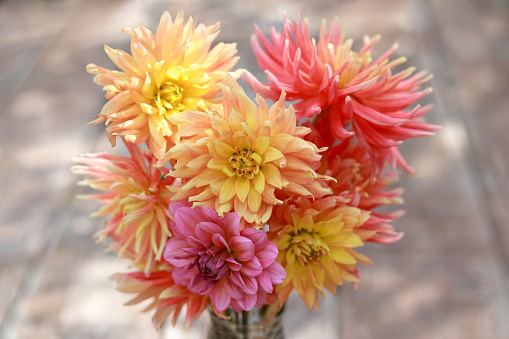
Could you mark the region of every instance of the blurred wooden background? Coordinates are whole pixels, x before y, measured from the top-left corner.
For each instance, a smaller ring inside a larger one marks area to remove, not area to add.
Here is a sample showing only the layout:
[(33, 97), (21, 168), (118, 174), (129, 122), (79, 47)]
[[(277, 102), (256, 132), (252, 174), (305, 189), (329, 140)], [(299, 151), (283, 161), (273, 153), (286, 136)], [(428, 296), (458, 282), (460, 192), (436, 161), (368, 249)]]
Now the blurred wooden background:
[[(175, 15), (180, 9), (206, 25), (220, 21), (223, 29), (217, 41), (237, 42), (241, 59), (238, 66), (258, 71), (248, 42), (255, 22), (266, 33), (271, 25), (281, 25), (284, 9), (293, 20), (299, 11), (308, 18), (312, 32), (316, 37), (322, 18), (339, 17), (348, 36), (359, 42), (363, 34), (381, 33), (383, 38), (373, 52), (381, 53), (396, 40), (400, 45), (399, 53), (409, 56), (409, 64), (432, 71), (434, 92), (426, 100), (436, 104), (427, 121), (446, 126), (436, 137), (409, 141), (403, 145), (403, 154), (420, 172), (418, 179), (403, 175), (399, 183), (404, 186), (407, 214), (394, 225), (406, 234), (401, 242), (388, 246), (369, 244), (362, 249), (376, 264), (360, 268), (365, 280), (357, 291), (345, 285), (336, 297), (327, 297), (320, 311), (308, 312), (299, 298), (291, 298), (285, 328), (288, 338), (459, 338), (509, 338), (509, 1), (486, 0), (398, 0), (316, 1), (150, 0), (0, 0), (0, 234), (0, 338), (159, 338), (152, 328), (149, 314), (140, 314), (142, 307), (121, 305), (130, 298), (115, 291), (109, 275), (126, 270), (126, 264), (105, 253), (91, 238), (103, 223), (87, 216), (99, 206), (74, 198), (79, 191), (69, 170), (72, 155), (110, 149), (102, 126), (86, 126), (105, 102), (103, 94), (84, 70), (88, 62), (113, 68), (101, 45), (128, 50), (129, 38), (120, 32), (120, 27), (142, 23), (154, 30), (164, 9)], [(162, 333), (161, 338), (203, 338), (206, 315), (187, 332), (181, 324)]]

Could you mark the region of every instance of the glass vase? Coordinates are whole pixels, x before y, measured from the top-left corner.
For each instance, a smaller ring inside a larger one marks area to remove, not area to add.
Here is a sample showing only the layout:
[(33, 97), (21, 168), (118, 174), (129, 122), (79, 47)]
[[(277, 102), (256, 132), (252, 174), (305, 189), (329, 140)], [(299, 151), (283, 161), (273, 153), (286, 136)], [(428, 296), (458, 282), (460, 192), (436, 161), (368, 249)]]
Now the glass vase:
[(254, 307), (251, 311), (243, 311), (238, 313), (229, 308), (225, 314), (231, 317), (228, 319), (223, 319), (218, 317), (211, 308), (209, 308), (210, 322), (207, 332), (207, 339), (284, 339), (283, 329), (284, 307), (277, 313), (272, 306)]

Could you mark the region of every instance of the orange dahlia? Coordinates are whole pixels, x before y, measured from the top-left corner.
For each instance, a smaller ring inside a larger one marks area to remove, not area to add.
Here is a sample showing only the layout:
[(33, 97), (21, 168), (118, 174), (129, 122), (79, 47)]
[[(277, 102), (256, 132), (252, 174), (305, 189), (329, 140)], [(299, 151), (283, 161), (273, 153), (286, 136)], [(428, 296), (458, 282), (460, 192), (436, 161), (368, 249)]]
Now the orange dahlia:
[(312, 201), (304, 197), (300, 197), (296, 199), (286, 199), (284, 204), (278, 207), (269, 222), (272, 234), (276, 236), (274, 242), (279, 250), (277, 261), (281, 263), (287, 273), (287, 277), (282, 284), (275, 288), (281, 305), (285, 302), (290, 292), (294, 289), (299, 293), (308, 309), (312, 307), (318, 308), (318, 290), (325, 297), (324, 287), (334, 295), (338, 285), (342, 285), (344, 281), (359, 282), (359, 275), (355, 267), (356, 263), (367, 264), (372, 263), (368, 258), (353, 249), (364, 245), (362, 239), (356, 234), (356, 230), (369, 218), (369, 213), (364, 212), (357, 208), (346, 206), (341, 198), (335, 197), (326, 197)]
[(166, 187), (177, 184), (173, 178), (166, 175), (170, 172), (167, 168), (154, 166), (157, 160), (150, 151), (143, 152), (137, 144), (125, 143), (131, 156), (127, 157), (107, 152), (95, 154), (87, 154), (73, 159), (83, 164), (72, 167), (74, 173), (88, 176), (92, 178), (80, 181), (79, 185), (88, 186), (94, 189), (104, 191), (104, 193), (86, 195), (80, 197), (88, 199), (94, 199), (102, 202), (105, 206), (91, 216), (111, 216), (104, 228), (97, 235), (104, 238), (111, 238), (119, 243), (116, 252), (121, 256), (126, 249), (136, 252), (135, 264), (141, 262), (146, 263), (144, 272), (148, 273), (155, 261), (161, 259), (165, 245), (170, 235), (168, 206), (174, 194)]
[(106, 122), (108, 138), (114, 147), (116, 135), (124, 137), (127, 141), (138, 144), (145, 142), (157, 159), (161, 159), (170, 147), (175, 144), (175, 132), (179, 128), (171, 123), (169, 117), (176, 113), (187, 110), (197, 110), (206, 111), (220, 101), (219, 94), (220, 88), (217, 84), (223, 81), (226, 73), (236, 64), (238, 57), (234, 57), (237, 45), (220, 43), (211, 49), (211, 45), (219, 32), (219, 24), (206, 27), (201, 24), (196, 27), (191, 17), (185, 24), (183, 13), (179, 12), (174, 22), (166, 11), (161, 18), (159, 26), (155, 35), (141, 24), (136, 28), (126, 28), (122, 30), (131, 36), (131, 54), (105, 46), (105, 51), (113, 62), (122, 71), (113, 71), (91, 64), (87, 66), (87, 71), (95, 75), (94, 82), (103, 87), (109, 100), (92, 124)]
[(226, 84), (223, 88), (223, 109), (207, 112), (187, 111), (171, 117), (172, 122), (182, 126), (178, 134), (183, 140), (171, 149), (168, 156), (176, 161), (175, 170), (169, 175), (184, 179), (185, 183), (172, 199), (175, 201), (186, 200), (194, 202), (194, 206), (204, 206), (213, 208), (221, 215), (233, 211), (249, 223), (264, 224), (270, 217), (273, 206), (283, 203), (275, 197), (275, 191), (281, 190), (289, 193), (314, 199), (330, 193), (330, 189), (321, 186), (318, 179), (325, 178), (314, 171), (320, 166), (319, 150), (315, 145), (301, 138), (310, 132), (309, 128), (297, 126), (293, 107), (285, 108), (285, 97), (283, 93), (270, 109), (260, 96), (255, 97), (259, 107), (252, 102), (233, 78), (227, 76)]

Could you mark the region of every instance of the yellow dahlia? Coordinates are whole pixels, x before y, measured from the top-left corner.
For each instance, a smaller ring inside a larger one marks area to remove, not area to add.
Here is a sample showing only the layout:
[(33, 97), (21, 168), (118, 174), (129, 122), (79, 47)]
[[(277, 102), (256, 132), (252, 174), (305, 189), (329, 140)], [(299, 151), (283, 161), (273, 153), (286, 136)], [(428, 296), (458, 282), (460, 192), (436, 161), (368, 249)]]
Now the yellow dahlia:
[(277, 260), (285, 269), (287, 276), (283, 283), (275, 289), (281, 305), (283, 305), (292, 289), (296, 290), (302, 298), (307, 308), (314, 307), (318, 310), (318, 290), (325, 297), (324, 287), (334, 295), (338, 285), (342, 285), (344, 281), (359, 282), (360, 276), (355, 267), (356, 263), (367, 264), (372, 263), (368, 258), (353, 249), (364, 245), (363, 241), (355, 232), (369, 217), (369, 213), (354, 207), (346, 206), (341, 198), (329, 196), (313, 202), (306, 198), (288, 199), (282, 206), (278, 206), (276, 211), (270, 221), (271, 232), (275, 233), (276, 237), (273, 241), (277, 245), (279, 252)]
[(301, 138), (310, 132), (309, 128), (297, 126), (293, 107), (285, 108), (285, 97), (284, 92), (269, 110), (267, 103), (259, 96), (255, 97), (258, 105), (251, 101), (234, 79), (227, 75), (223, 92), (223, 110), (211, 110), (207, 113), (192, 111), (183, 112), (170, 118), (171, 122), (182, 126), (178, 134), (183, 140), (169, 151), (168, 157), (176, 160), (175, 170), (169, 175), (185, 180), (183, 186), (172, 199), (173, 201), (186, 200), (194, 202), (194, 206), (204, 206), (213, 208), (221, 215), (233, 211), (249, 223), (264, 224), (270, 217), (273, 206), (283, 202), (274, 196), (279, 191), (312, 199), (332, 193), (330, 189), (321, 186), (319, 180), (324, 177), (318, 175), (315, 171), (320, 165), (319, 149), (312, 143)]
[(234, 57), (237, 45), (220, 43), (211, 49), (211, 44), (219, 33), (219, 24), (206, 27), (201, 24), (196, 26), (191, 18), (184, 24), (183, 12), (179, 12), (174, 22), (166, 11), (161, 18), (159, 26), (155, 35), (141, 24), (136, 28), (126, 28), (122, 30), (131, 36), (131, 54), (105, 46), (106, 54), (121, 71), (113, 71), (91, 64), (87, 66), (87, 71), (95, 75), (94, 82), (103, 87), (109, 100), (91, 124), (106, 122), (108, 137), (114, 147), (116, 135), (124, 137), (127, 141), (138, 144), (145, 142), (156, 158), (161, 159), (171, 146), (175, 144), (175, 133), (178, 128), (170, 122), (169, 117), (176, 113), (187, 110), (199, 110), (206, 111), (216, 104), (220, 103), (220, 88), (217, 84), (223, 81), (226, 73), (236, 64), (238, 57)]

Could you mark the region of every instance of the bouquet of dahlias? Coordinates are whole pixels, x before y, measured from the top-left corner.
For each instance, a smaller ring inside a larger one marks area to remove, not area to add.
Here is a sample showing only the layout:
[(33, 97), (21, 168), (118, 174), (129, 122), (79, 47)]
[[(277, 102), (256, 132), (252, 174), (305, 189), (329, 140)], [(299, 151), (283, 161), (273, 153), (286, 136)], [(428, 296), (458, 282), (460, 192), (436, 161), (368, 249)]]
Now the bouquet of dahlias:
[[(169, 316), (174, 323), (185, 305), (186, 327), (209, 305), (218, 317), (229, 318), (232, 314), (266, 305), (280, 310), (293, 289), (299, 294), (308, 309), (319, 307), (318, 291), (325, 298), (325, 288), (332, 294), (346, 281), (358, 285), (362, 278), (355, 265), (373, 263), (358, 251), (365, 242), (394, 243), (403, 236), (389, 224), (403, 214), (402, 209), (389, 213), (375, 212), (376, 207), (402, 203), (402, 188), (388, 188), (397, 178), (397, 166), (409, 174), (414, 172), (397, 149), (405, 139), (433, 134), (440, 127), (422, 122), (430, 107), (413, 105), (432, 90), (419, 87), (431, 78), (425, 71), (415, 73), (412, 67), (396, 72), (395, 68), (406, 62), (405, 58), (392, 58), (396, 45), (374, 60), (370, 50), (380, 37), (365, 37), (363, 47), (355, 52), (335, 20), (329, 28), (324, 22), (317, 40), (310, 38), (306, 19), (293, 23), (285, 18), (281, 32), (272, 29), (268, 38), (257, 28), (251, 41), (260, 68), (266, 72), (268, 83), (264, 83), (245, 70), (232, 70), (237, 61), (235, 44), (213, 43), (219, 32), (219, 24), (211, 26), (197, 25), (180, 12), (174, 20), (165, 12), (155, 34), (141, 25), (123, 30), (131, 39), (131, 54), (105, 46), (106, 52), (120, 71), (110, 70), (91, 64), (86, 68), (96, 83), (104, 88), (108, 101), (92, 123), (104, 123), (111, 146), (120, 138), (129, 152), (129, 157), (111, 153), (85, 154), (74, 159), (81, 164), (73, 167), (74, 173), (90, 177), (79, 183), (104, 192), (86, 196), (105, 204), (94, 216), (108, 216), (104, 228), (96, 235), (106, 241), (109, 249), (132, 261), (132, 272), (113, 275), (119, 290), (136, 295), (129, 305), (152, 299), (148, 309), (155, 310), (154, 320), (157, 330)], [(237, 82), (241, 77), (257, 94), (252, 101)]]

